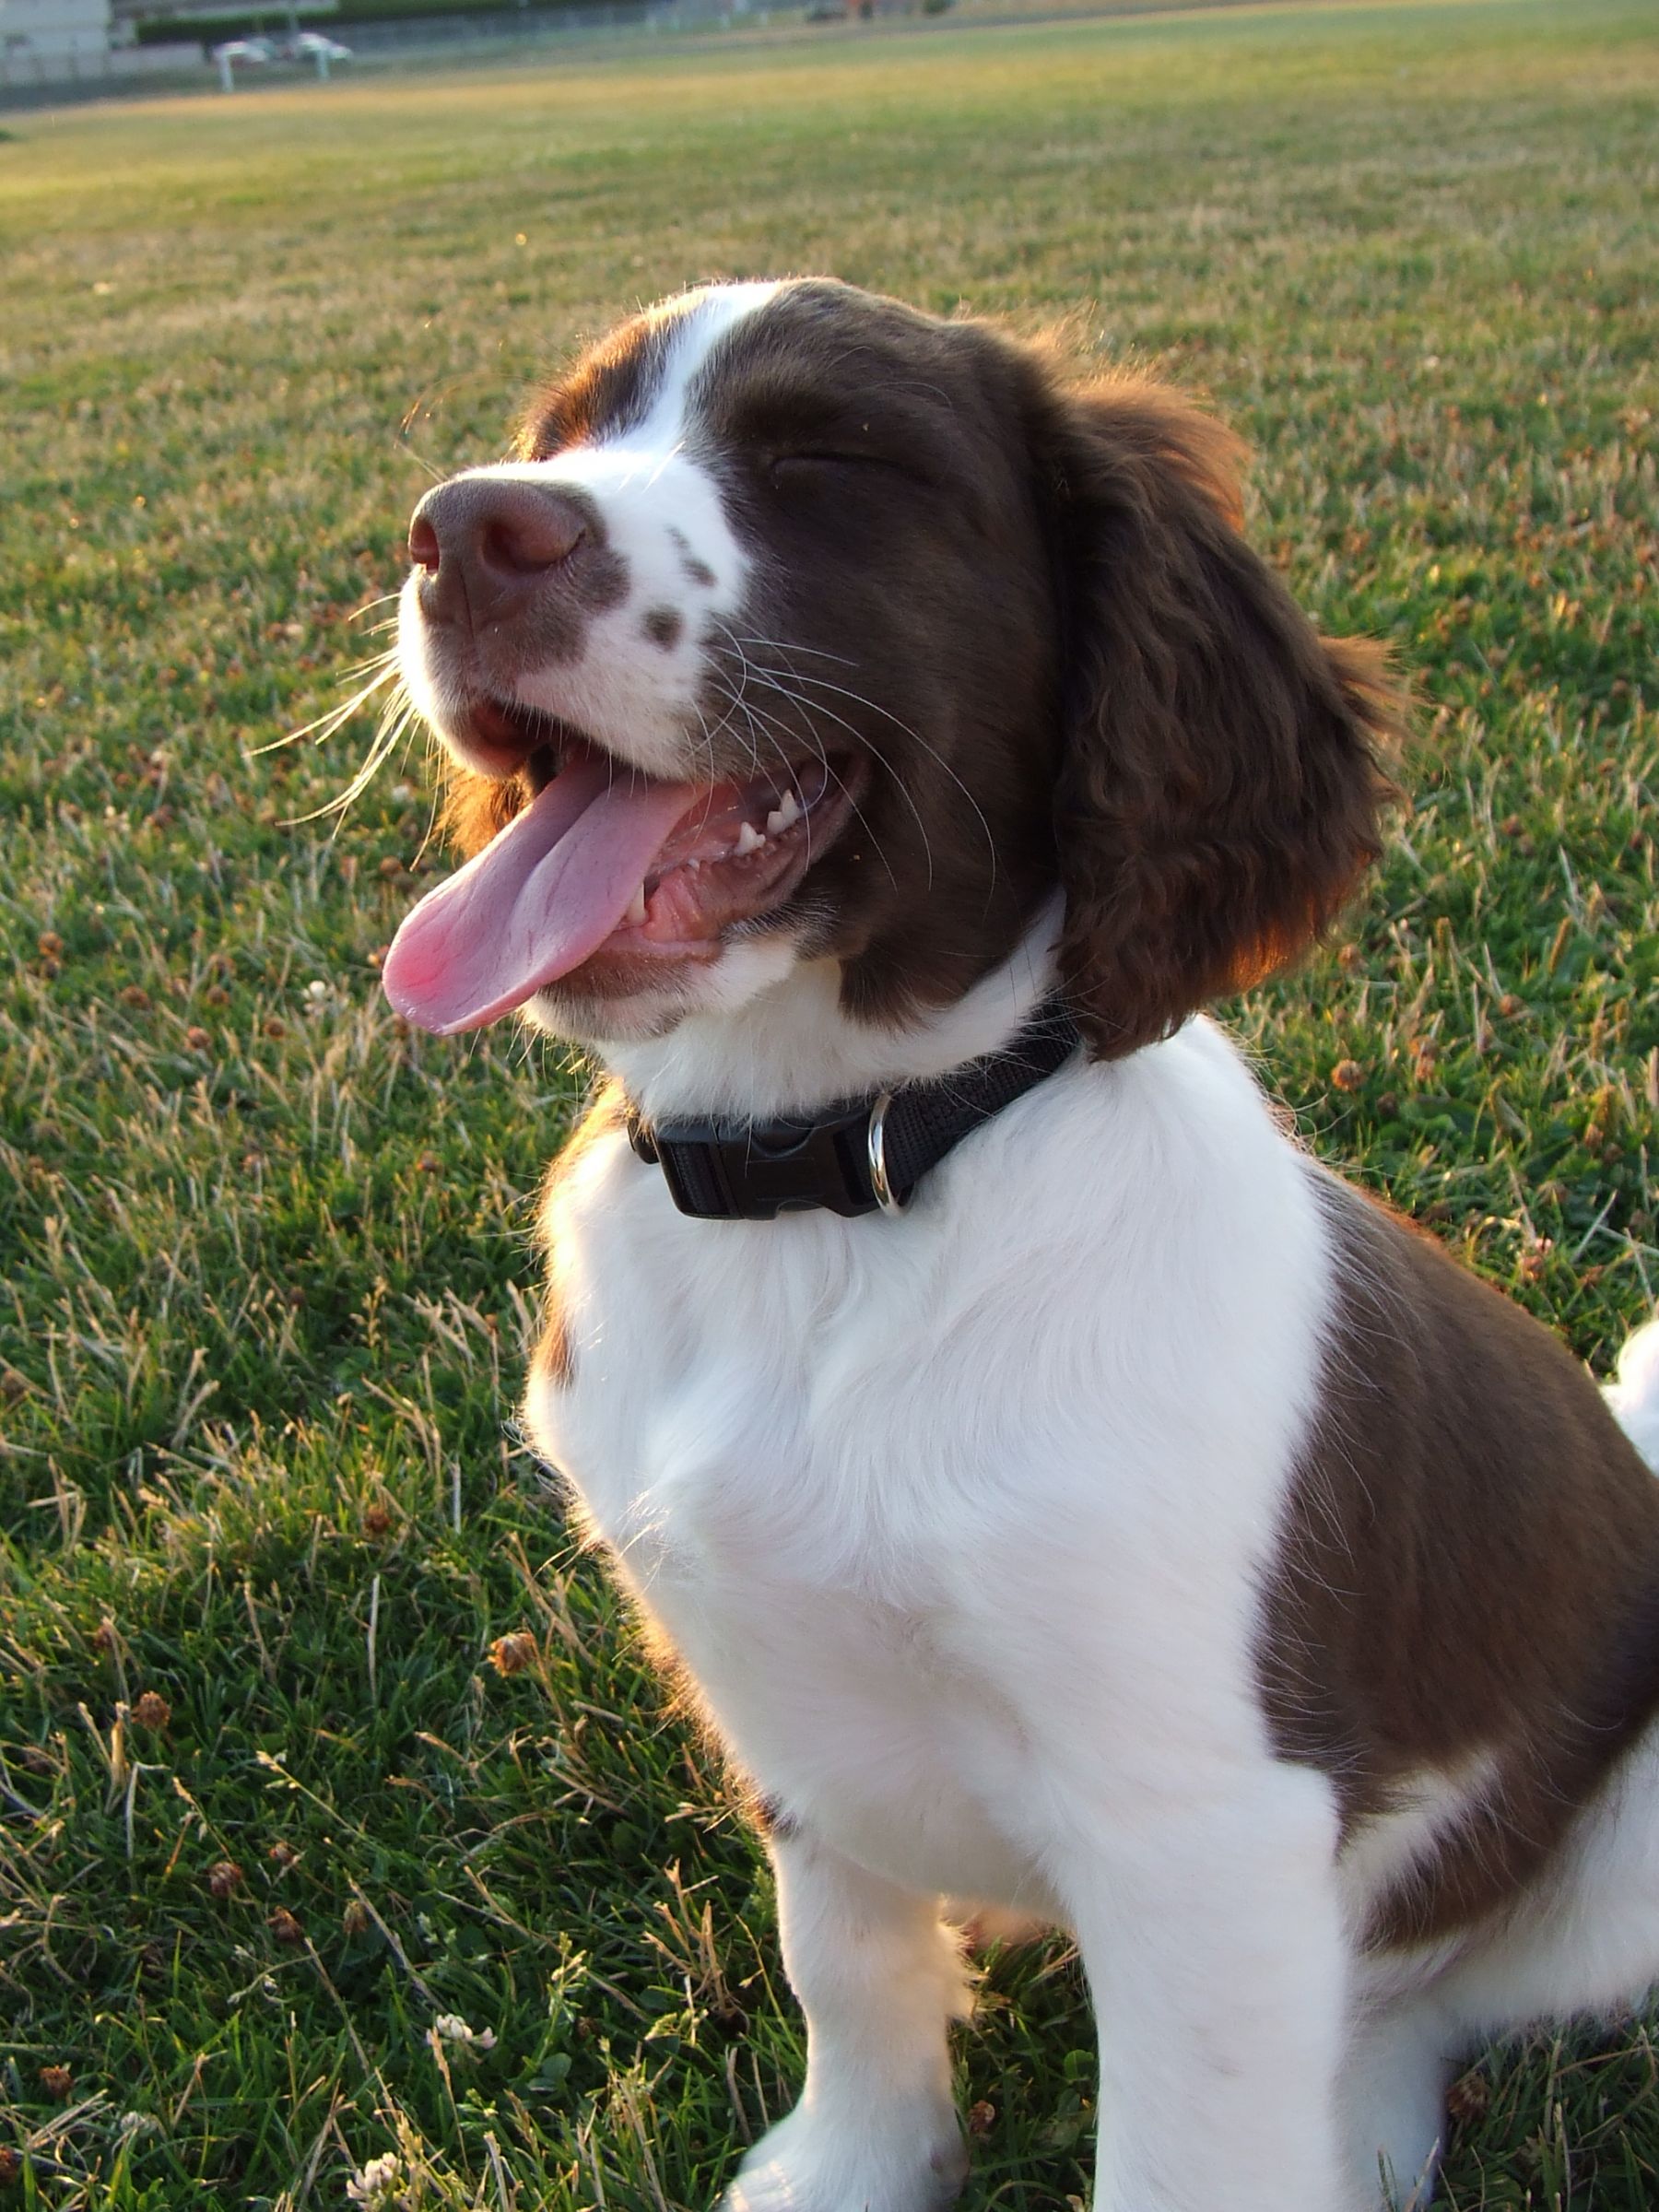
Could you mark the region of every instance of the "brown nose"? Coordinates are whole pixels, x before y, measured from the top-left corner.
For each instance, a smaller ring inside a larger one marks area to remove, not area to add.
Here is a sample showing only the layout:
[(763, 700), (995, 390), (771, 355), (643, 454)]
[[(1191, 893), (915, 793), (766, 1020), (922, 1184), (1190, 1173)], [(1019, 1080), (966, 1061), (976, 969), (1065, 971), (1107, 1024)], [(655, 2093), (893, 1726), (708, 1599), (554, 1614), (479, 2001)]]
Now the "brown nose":
[(556, 489), (511, 479), (460, 477), (438, 486), (422, 499), (412, 518), (408, 542), (411, 559), (422, 571), (421, 606), (429, 619), (438, 624), (494, 625), (512, 621), (534, 603), (551, 574), (574, 565), (590, 535), (591, 515), (577, 500)]

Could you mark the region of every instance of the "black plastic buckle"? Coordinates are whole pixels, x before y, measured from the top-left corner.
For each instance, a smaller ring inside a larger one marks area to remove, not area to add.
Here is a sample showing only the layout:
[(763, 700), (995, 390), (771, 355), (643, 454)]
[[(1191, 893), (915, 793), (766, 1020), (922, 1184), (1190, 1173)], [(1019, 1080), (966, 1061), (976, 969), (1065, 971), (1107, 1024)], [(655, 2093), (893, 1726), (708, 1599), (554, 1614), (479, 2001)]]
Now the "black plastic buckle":
[(676, 1206), (697, 1218), (768, 1220), (785, 1211), (823, 1208), (850, 1218), (875, 1210), (879, 1203), (872, 1184), (869, 1159), (870, 1105), (858, 1104), (834, 1119), (803, 1126), (782, 1123), (734, 1129), (712, 1122), (686, 1122), (629, 1130), (634, 1148), (642, 1158), (657, 1159)]

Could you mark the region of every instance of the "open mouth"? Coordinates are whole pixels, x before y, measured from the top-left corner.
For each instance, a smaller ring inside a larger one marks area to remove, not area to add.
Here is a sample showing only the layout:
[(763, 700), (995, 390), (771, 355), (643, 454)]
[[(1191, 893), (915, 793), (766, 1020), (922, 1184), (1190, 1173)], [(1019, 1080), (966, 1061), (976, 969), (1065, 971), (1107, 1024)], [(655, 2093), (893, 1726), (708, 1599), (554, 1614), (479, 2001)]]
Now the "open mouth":
[(482, 851), (407, 914), (386, 957), (382, 976), (391, 1003), (408, 1019), (437, 1033), (453, 1033), (493, 1021), (588, 964), (627, 956), (635, 967), (712, 961), (734, 926), (765, 918), (782, 906), (853, 814), (866, 771), (864, 762), (828, 758), (705, 784), (672, 782), (645, 775), (570, 732), (541, 729), (527, 759), (524, 747), (530, 732), (504, 713), (493, 743), (518, 735), (517, 764), (535, 795)]
[(469, 704), (462, 717), (461, 734), (487, 772), (506, 778), (527, 768), (526, 754), (533, 760), (556, 759), (567, 747), (582, 742), (579, 733), (541, 711), (481, 694)]

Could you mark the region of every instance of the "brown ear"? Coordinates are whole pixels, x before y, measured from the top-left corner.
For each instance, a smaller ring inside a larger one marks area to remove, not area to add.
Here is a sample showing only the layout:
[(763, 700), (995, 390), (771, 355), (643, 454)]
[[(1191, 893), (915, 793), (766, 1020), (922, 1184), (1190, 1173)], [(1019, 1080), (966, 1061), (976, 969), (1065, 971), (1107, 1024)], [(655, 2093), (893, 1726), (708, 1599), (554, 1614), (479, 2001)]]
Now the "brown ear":
[(1374, 643), (1320, 639), (1278, 579), (1239, 536), (1241, 441), (1177, 395), (1144, 380), (1122, 380), (1071, 392), (1048, 387), (1040, 405), (1035, 444), (1044, 465), (1064, 606), (1065, 729), (1056, 794), (1056, 832), (1066, 909), (1060, 954), (1062, 974), (1092, 1051), (1111, 1058), (1166, 1034), (1205, 1002), (1237, 990), (1301, 953), (1333, 918), (1379, 849), (1378, 810), (1392, 793), (1381, 759), (1402, 731), (1403, 701)]

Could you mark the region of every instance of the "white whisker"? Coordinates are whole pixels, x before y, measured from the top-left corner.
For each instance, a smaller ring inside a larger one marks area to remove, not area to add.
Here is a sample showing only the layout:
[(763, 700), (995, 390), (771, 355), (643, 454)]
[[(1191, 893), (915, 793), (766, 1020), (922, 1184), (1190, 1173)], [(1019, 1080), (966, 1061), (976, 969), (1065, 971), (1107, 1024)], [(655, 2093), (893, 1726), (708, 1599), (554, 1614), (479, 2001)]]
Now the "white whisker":
[(311, 821), (331, 815), (342, 815), (361, 795), (417, 715), (414, 700), (400, 682), (382, 712), (368, 757), (359, 767), (344, 792), (332, 800), (294, 819), (297, 824)]
[[(808, 722), (814, 739), (818, 743), (823, 763), (828, 772), (828, 761), (822, 744), (821, 735), (812, 718), (816, 716), (824, 716), (848, 733), (855, 742), (868, 752), (887, 772), (914, 818), (922, 839), (927, 868), (926, 888), (931, 890), (934, 880), (934, 859), (931, 840), (926, 822), (902, 779), (896, 774), (891, 764), (875, 740), (830, 707), (790, 689), (779, 679), (779, 672), (756, 667), (746, 660), (746, 665), (759, 680), (779, 698), (794, 706)], [(894, 875), (884, 851), (880, 855), (890, 877)], [(813, 680), (799, 677), (795, 671), (781, 672), (798, 681)], [(980, 818), (989, 841), (989, 830), (981, 812)], [(869, 826), (861, 812), (858, 817), (868, 833)], [(841, 687), (828, 686), (829, 689), (840, 691)], [(926, 749), (925, 741), (917, 739)], [(993, 847), (993, 859), (994, 866), (994, 851)], [(912, 738), (916, 733), (909, 732)], [(859, 701), (865, 705), (872, 702)]]
[[(877, 837), (866, 815), (853, 797), (844, 780), (834, 771), (820, 734), (808, 720), (804, 734), (828, 782), (835, 784), (847, 797), (851, 808), (896, 890), (899, 887), (896, 875), (880, 840)], [(786, 735), (795, 734), (757, 707), (749, 698), (732, 693), (729, 682), (726, 687), (734, 706), (741, 709), (749, 722), (751, 731), (759, 726), (795, 786), (797, 797), (804, 801), (804, 795), (781, 739), (774, 733), (782, 727)], [(765, 687), (791, 703), (803, 706), (805, 702), (790, 701), (790, 695), (768, 678)], [(927, 847), (926, 829), (918, 819), (929, 862), (929, 880), (931, 884), (931, 849)], [(751, 738), (751, 752), (758, 767), (759, 761)], [(880, 752), (872, 747), (877, 759), (881, 759)]]
[[(395, 675), (397, 656), (394, 651), (359, 665), (358, 668), (373, 666), (378, 671), (346, 700), (301, 727), (281, 735), (265, 745), (249, 748), (251, 758), (288, 747), (314, 733), (316, 744), (324, 743), (365, 705), (377, 690)], [(359, 670), (353, 669), (346, 672), (347, 677)]]
[(346, 619), (352, 622), (358, 622), (379, 607), (398, 601), (402, 595), (401, 589), (375, 597), (352, 612)]
[[(994, 886), (997, 859), (995, 842), (984, 813), (963, 781), (942, 754), (911, 725), (875, 700), (821, 677), (787, 666), (781, 673), (758, 668), (758, 675), (783, 674), (793, 683), (830, 692), (878, 715), (927, 753), (944, 773), (955, 783), (974, 813), (985, 839), (992, 870), (988, 888)], [(815, 650), (786, 645), (777, 641), (754, 640), (748, 641), (785, 654)], [(864, 738), (885, 766), (891, 767), (871, 740)], [(818, 711), (829, 713), (845, 728), (852, 727), (826, 707)], [(810, 703), (803, 699), (797, 702), (805, 709)]]

